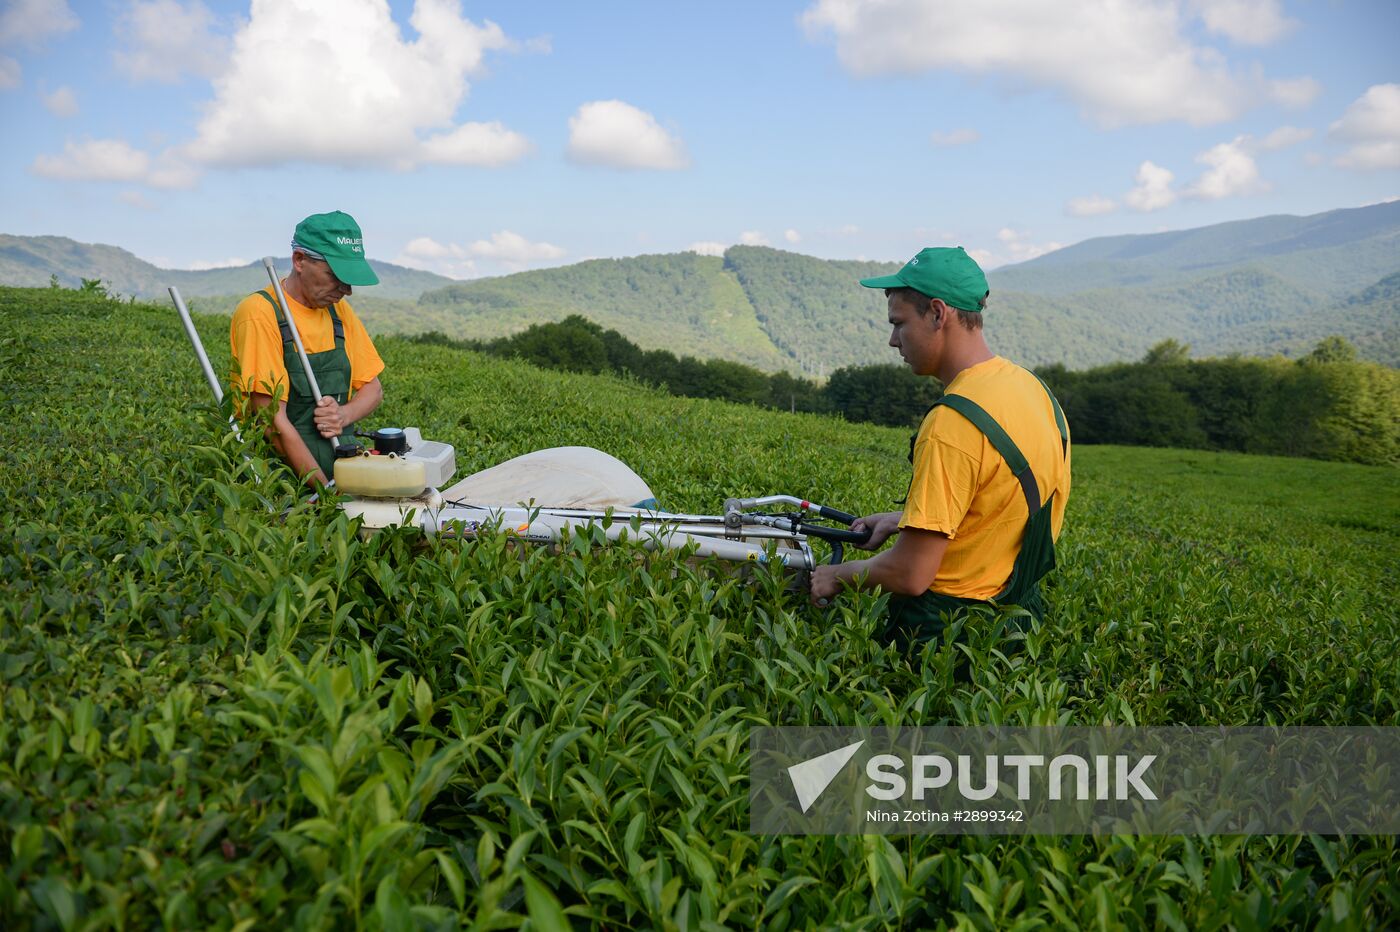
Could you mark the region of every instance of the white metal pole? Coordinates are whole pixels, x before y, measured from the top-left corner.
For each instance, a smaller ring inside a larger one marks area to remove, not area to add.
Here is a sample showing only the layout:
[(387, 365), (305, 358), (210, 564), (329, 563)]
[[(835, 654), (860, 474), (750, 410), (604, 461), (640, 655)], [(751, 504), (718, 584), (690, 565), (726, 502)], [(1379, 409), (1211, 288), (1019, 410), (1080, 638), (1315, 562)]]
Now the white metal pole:
[[(319, 404), (322, 394), (310, 363), (296, 324), (288, 305), (272, 257), (264, 257), (263, 263), (270, 279), (283, 314), (288, 323), (291, 334), (314, 397), (315, 403)], [(341, 446), (339, 435), (333, 441), (333, 446)]]
[(272, 284), (281, 309), (287, 321), (293, 340), (316, 402), (318, 403), (322, 395), (300, 336), (298, 328), (289, 308), (272, 257), (264, 257), (263, 263)]
[[(207, 381), (217, 402), (221, 404), (223, 400), (223, 390), (210, 362), (197, 331), (194, 326), (191, 315), (176, 286), (169, 286), (168, 291), (180, 315), (186, 333), (194, 348)], [(230, 415), (229, 422), (241, 442), (241, 432), (234, 417)]]
[(190, 313), (176, 286), (169, 286), (168, 291), (180, 315), (185, 330), (195, 350), (203, 371), (217, 402), (222, 403), (223, 399), (223, 393), (221, 385), (215, 374), (192, 320)]

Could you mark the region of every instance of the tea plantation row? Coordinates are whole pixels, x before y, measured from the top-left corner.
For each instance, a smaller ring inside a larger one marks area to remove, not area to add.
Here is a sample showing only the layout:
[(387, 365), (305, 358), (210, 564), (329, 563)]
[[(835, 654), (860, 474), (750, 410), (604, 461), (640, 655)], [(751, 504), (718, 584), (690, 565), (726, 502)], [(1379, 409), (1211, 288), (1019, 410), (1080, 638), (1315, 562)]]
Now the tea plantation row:
[[(173, 311), (56, 291), (0, 289), (0, 428), (8, 445), (0, 475), (7, 528), (0, 555), (0, 926), (7, 928), (625, 928), (812, 927), (1379, 928), (1400, 916), (1400, 860), (1393, 837), (826, 838), (753, 836), (747, 832), (748, 728), (772, 724), (1400, 724), (1400, 639), (1394, 607), (1400, 482), (1394, 469), (1228, 455), (1081, 447), (1049, 619), (1012, 655), (999, 652), (992, 618), (969, 625), (968, 643), (909, 659), (873, 641), (883, 600), (864, 596), (821, 614), (770, 575), (743, 582), (667, 554), (648, 557), (576, 537), (562, 553), (517, 553), (500, 540), (423, 542), (400, 532), (362, 540), (331, 504), (303, 504), (255, 448), (240, 447), (211, 405)], [(728, 495), (790, 492), (858, 511), (888, 508), (906, 484), (905, 433), (663, 396), (611, 378), (561, 375), (451, 350), (384, 339), (387, 402), (378, 423), (414, 425), (457, 446), (460, 475), (544, 445), (592, 444), (629, 462), (669, 508), (713, 512)], [(199, 321), (217, 367), (226, 362), (227, 318)]]

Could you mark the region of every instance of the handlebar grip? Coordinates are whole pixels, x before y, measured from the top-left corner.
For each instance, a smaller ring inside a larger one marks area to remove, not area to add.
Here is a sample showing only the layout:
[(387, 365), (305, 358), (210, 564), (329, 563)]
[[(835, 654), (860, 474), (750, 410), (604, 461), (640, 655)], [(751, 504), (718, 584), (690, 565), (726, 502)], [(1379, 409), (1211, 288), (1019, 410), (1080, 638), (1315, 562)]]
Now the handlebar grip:
[(816, 505), (812, 507), (820, 517), (849, 525), (859, 517), (827, 506)]
[(803, 533), (831, 542), (863, 544), (870, 538), (872, 530), (868, 529), (858, 532), (846, 529), (825, 527), (817, 525), (804, 524), (801, 528)]

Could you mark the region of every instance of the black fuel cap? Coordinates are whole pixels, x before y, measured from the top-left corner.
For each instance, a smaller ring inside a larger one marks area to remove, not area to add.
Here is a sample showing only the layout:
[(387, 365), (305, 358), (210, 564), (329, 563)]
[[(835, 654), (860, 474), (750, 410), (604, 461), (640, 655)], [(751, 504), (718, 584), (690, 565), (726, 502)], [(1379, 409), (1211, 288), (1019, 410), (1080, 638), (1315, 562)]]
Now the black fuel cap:
[(382, 428), (373, 432), (372, 436), (376, 454), (394, 454), (403, 455), (408, 451), (406, 437), (402, 429), (398, 428)]

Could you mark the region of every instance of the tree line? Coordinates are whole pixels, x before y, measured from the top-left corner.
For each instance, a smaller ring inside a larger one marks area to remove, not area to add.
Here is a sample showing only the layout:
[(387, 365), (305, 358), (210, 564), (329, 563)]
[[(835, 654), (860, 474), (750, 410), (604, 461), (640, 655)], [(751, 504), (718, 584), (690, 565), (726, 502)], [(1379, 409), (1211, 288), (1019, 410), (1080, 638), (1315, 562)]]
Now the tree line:
[[(1187, 347), (1171, 339), (1155, 345), (1140, 361), (1072, 371), (1058, 364), (1037, 369), (1063, 406), (1075, 442), (1178, 447), (1286, 455), (1377, 464), (1400, 464), (1400, 371), (1358, 359), (1355, 348), (1340, 337), (1328, 337), (1301, 360), (1242, 358), (1190, 360)], [(616, 330), (606, 329), (576, 314), (558, 322), (538, 324), (510, 337), (484, 341), (454, 340), (438, 332), (416, 336), (415, 341), (465, 348), (495, 356), (519, 358), (541, 367), (572, 372), (621, 374), (679, 396), (718, 399), (783, 410), (840, 415), (848, 420), (913, 429), (942, 393), (938, 380), (916, 376), (904, 365), (849, 366), (836, 370), (824, 384), (783, 373), (768, 373), (731, 361), (680, 356), (664, 350), (642, 350)]]
[(1187, 359), (1188, 347), (1171, 339), (1155, 345), (1138, 363), (1117, 364), (1076, 372), (1055, 365), (1037, 371), (1060, 399), (1076, 442), (1163, 446), (1284, 455), (1384, 465), (1400, 465), (1400, 370), (1358, 359), (1356, 348), (1339, 336), (1322, 339), (1310, 353), (1297, 360), (1232, 357), (1198, 360)]

